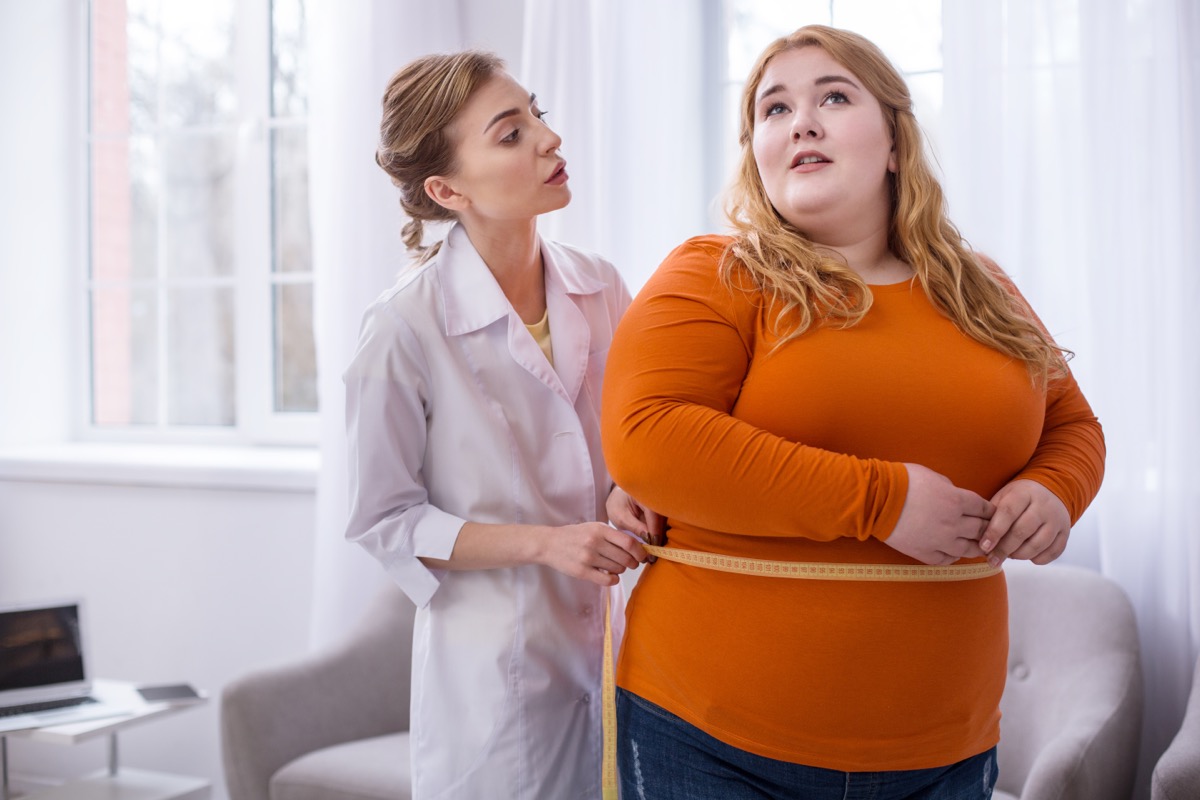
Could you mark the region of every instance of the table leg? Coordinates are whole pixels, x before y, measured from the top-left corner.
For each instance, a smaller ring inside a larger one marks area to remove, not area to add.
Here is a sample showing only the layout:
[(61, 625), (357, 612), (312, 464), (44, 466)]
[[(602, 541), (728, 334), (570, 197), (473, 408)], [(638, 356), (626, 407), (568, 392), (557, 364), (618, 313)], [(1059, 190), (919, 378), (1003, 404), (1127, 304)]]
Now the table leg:
[(119, 770), (118, 757), (118, 741), (116, 733), (109, 734), (108, 772), (110, 776), (116, 776)]
[(0, 775), (2, 775), (2, 780), (0, 780), (0, 800), (8, 800), (9, 796), (9, 781), (7, 751), (7, 737), (0, 736)]

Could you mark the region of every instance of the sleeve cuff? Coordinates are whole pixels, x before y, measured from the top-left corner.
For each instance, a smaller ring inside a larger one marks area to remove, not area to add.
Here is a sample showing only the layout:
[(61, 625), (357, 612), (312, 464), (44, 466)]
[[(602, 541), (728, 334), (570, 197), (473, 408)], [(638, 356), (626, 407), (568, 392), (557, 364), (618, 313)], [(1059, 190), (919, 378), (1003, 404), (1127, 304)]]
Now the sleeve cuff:
[(443, 579), (447, 571), (428, 567), (420, 560), (420, 556), (448, 561), (454, 548), (458, 535), (466, 521), (432, 506), (426, 506), (421, 517), (412, 528), (412, 551), (400, 554), (384, 566), (386, 571), (418, 608), (427, 605)]

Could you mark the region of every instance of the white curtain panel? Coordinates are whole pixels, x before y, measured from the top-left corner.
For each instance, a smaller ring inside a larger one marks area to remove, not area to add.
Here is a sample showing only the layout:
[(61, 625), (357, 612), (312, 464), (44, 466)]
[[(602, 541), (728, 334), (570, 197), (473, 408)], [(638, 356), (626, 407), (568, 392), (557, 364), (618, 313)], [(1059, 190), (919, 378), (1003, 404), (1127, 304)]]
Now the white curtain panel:
[(1079, 352), (1072, 366), (1104, 425), (1108, 447), (1106, 480), (1095, 505), (1075, 532), (1065, 559), (1097, 568), (1123, 586), (1136, 608), (1142, 642), (1147, 700), (1139, 790), (1145, 797), (1153, 764), (1179, 726), (1200, 641), (1200, 264), (1200, 5), (1193, 0), (1089, 0), (1085, 3), (1047, 3), (1042, 0), (1005, 0), (993, 3), (944, 3), (945, 91), (942, 158), (952, 215), (967, 238), (1012, 273), (1061, 345)]
[(351, 0), (310, 3), (310, 131), (309, 152), (315, 298), (315, 324), (319, 381), (321, 468), (318, 483), (314, 549), (315, 568), (311, 639), (316, 646), (338, 638), (360, 618), (366, 603), (387, 581), (383, 570), (362, 550), (345, 542), (342, 534), (348, 514), (348, 478), (342, 374), (354, 353), (362, 312), (379, 293), (391, 285), (408, 260), (400, 233), (404, 220), (395, 188), (374, 160), (380, 123), (382, 94), (390, 76), (407, 62), (424, 53), (457, 50), (463, 46), (459, 3), (454, 0)]
[(539, 224), (541, 235), (602, 254), (616, 265), (635, 294), (668, 252), (688, 237), (711, 230), (707, 213), (712, 195), (704, 165), (717, 159), (720, 130), (706, 124), (704, 93), (714, 91), (719, 64), (705, 54), (719, 16), (711, 12), (712, 0), (526, 0), (521, 81), (548, 111), (547, 122), (562, 136), (573, 199), (567, 208), (546, 216)]

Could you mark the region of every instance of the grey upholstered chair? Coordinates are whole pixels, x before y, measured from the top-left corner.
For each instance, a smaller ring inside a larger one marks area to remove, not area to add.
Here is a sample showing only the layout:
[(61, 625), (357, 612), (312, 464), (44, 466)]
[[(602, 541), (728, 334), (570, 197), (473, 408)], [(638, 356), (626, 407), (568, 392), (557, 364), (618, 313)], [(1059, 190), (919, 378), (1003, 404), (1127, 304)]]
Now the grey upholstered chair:
[(1155, 767), (1152, 778), (1152, 800), (1195, 800), (1200, 797), (1200, 661), (1198, 661), (1194, 673), (1190, 697), (1181, 728)]
[(1005, 566), (1009, 588), (1010, 618), (1009, 674), (1003, 697), (997, 800), (1129, 800), (1134, 785), (1141, 729), (1142, 689), (1139, 642), (1133, 610), (1124, 592), (1113, 582), (1094, 572), (1071, 566), (1035, 566), (1027, 562), (1008, 561)]
[(411, 796), (408, 729), (413, 605), (398, 588), (389, 587), (380, 594), (352, 634), (341, 645), (294, 664), (255, 672), (227, 686), (221, 696), (221, 731), (224, 771), (231, 800), (408, 800)]

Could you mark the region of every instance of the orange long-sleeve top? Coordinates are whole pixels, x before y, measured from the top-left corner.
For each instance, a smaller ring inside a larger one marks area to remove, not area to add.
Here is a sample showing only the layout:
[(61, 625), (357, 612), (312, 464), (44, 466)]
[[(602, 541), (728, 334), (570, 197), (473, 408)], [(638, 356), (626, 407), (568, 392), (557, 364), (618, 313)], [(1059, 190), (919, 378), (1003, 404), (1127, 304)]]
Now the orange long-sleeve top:
[[(707, 236), (690, 240), (671, 253), (629, 308), (615, 334), (607, 361), (602, 418), (604, 454), (616, 482), (646, 505), (668, 516), (670, 546), (724, 554), (799, 562), (917, 563), (884, 544), (902, 511), (907, 489), (905, 462), (921, 463), (987, 498), (1014, 478), (1035, 479), (1064, 501), (1074, 523), (1100, 488), (1105, 448), (1099, 423), (1073, 378), (1066, 376), (1040, 391), (1024, 365), (964, 335), (933, 306), (917, 282), (872, 287), (873, 305), (861, 322), (850, 328), (818, 327), (775, 349), (774, 308), (760, 293), (723, 284), (717, 270), (728, 237)], [(933, 768), (963, 760), (997, 744), (1007, 654), (1007, 594), (1003, 575), (959, 582), (826, 582), (728, 574), (661, 560), (646, 567), (629, 601), (627, 628), (618, 663), (618, 684), (727, 743), (768, 758), (845, 771)]]

